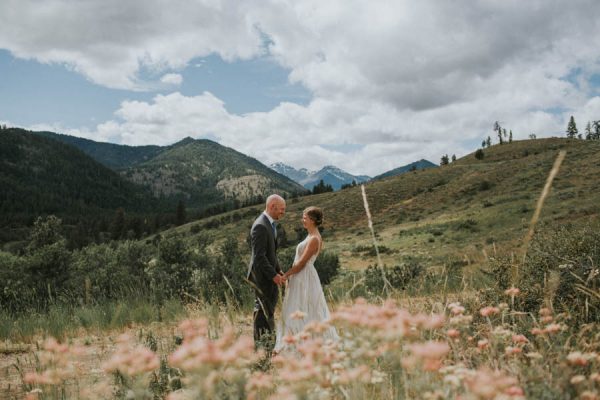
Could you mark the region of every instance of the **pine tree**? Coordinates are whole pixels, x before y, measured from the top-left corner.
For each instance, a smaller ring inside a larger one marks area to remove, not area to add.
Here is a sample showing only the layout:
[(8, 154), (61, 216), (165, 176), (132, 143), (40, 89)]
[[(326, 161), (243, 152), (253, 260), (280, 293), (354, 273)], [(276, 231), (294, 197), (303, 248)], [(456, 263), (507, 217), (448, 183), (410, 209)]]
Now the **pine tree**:
[(499, 141), (499, 144), (503, 144), (502, 132), (502, 128), (499, 122), (497, 121), (495, 121), (494, 126), (494, 131), (497, 133)]
[(567, 132), (567, 137), (573, 139), (575, 138), (578, 132), (575, 121), (573, 116), (571, 116), (567, 127), (566, 134)]
[(509, 137), (509, 143), (512, 143), (513, 139), (513, 135), (512, 130), (510, 130)]
[(586, 132), (585, 139), (588, 140), (592, 140), (593, 137), (592, 132), (591, 123), (589, 120), (588, 122), (585, 129), (585, 134)]
[(597, 120), (593, 122), (594, 132), (592, 136), (592, 139), (595, 140), (600, 140), (600, 120)]
[(457, 159), (455, 155), (456, 154), (453, 154), (451, 159), (453, 163), (454, 162), (457, 160)]
[(486, 145), (488, 148), (491, 147), (492, 143), (492, 140), (490, 136), (488, 136), (486, 140)]
[(483, 140), (481, 146), (481, 148), (485, 148), (486, 146), (486, 140)]
[(442, 156), (441, 159), (440, 165), (442, 166), (450, 164), (449, 163), (449, 158), (447, 154), (446, 154)]

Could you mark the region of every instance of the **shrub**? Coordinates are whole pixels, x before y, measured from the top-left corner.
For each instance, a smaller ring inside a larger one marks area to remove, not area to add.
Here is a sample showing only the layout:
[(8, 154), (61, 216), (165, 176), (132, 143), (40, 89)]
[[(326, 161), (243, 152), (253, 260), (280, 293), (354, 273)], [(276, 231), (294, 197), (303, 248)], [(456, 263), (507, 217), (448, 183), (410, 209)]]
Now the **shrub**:
[(474, 155), (476, 159), (480, 160), (484, 158), (484, 151), (482, 149), (478, 149), (475, 153)]
[[(576, 324), (600, 321), (600, 299), (598, 295), (600, 288), (600, 274), (596, 273), (600, 262), (600, 223), (594, 222), (581, 227), (576, 227), (571, 225), (540, 229), (531, 244), (526, 258), (520, 267), (517, 285), (523, 293), (521, 300), (524, 311), (535, 312), (542, 306), (552, 306), (556, 311), (569, 313)], [(490, 265), (490, 272), (496, 284), (496, 289), (503, 291), (512, 283), (511, 269), (513, 265), (509, 257), (493, 259)]]
[(319, 278), (322, 284), (325, 285), (329, 284), (333, 279), (338, 274), (340, 269), (340, 265), (339, 256), (332, 252), (324, 251), (320, 253), (315, 262), (315, 267), (319, 276)]
[[(395, 289), (406, 290), (408, 286), (416, 280), (424, 272), (424, 268), (420, 263), (413, 259), (410, 259), (403, 263), (390, 268), (385, 265), (383, 269), (385, 277), (391, 286)], [(381, 270), (376, 265), (368, 266), (364, 273), (364, 283), (368, 292), (375, 294), (382, 294), (384, 289), (384, 282)]]
[(458, 231), (463, 230), (467, 231), (474, 232), (478, 231), (477, 222), (476, 220), (472, 219), (468, 219), (456, 222), (453, 229)]

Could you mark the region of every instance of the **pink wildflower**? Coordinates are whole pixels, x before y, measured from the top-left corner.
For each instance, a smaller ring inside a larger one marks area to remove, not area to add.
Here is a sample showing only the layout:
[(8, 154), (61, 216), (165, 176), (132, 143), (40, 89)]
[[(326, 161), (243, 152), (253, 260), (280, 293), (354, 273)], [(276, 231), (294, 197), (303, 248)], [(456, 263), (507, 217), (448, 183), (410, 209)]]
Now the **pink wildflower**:
[(513, 343), (524, 344), (529, 342), (529, 341), (525, 336), (520, 334), (515, 334), (517, 335), (513, 335), (512, 338)]
[(503, 292), (507, 295), (512, 297), (517, 296), (520, 294), (520, 289), (513, 287), (512, 287), (508, 289)]
[(495, 307), (487, 306), (489, 307), (485, 307), (480, 310), (480, 314), (484, 317), (488, 317), (492, 315), (494, 315), (500, 312), (499, 308)]

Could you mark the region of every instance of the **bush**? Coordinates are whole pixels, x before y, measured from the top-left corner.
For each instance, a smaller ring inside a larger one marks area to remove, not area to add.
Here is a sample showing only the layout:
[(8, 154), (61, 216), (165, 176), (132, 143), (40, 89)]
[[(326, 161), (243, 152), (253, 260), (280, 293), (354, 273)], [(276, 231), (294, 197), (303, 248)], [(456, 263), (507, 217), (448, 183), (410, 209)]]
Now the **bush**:
[(232, 237), (228, 237), (219, 249), (219, 254), (215, 257), (210, 257), (206, 251), (206, 243), (202, 244), (196, 249), (193, 260), (194, 266), (194, 276), (193, 280), (196, 291), (205, 301), (212, 303), (226, 303), (232, 300), (240, 304), (250, 304), (253, 294), (252, 288), (246, 281), (246, 276), (248, 267), (245, 261), (241, 256), (238, 243), (236, 239)]
[[(577, 227), (571, 225), (549, 228), (539, 231), (532, 242), (524, 263), (520, 267), (517, 285), (523, 293), (519, 300), (524, 311), (537, 312), (541, 306), (552, 306), (556, 311), (570, 314), (575, 324), (579, 324), (600, 321), (600, 275), (597, 271), (600, 260), (600, 223), (596, 222)], [(498, 290), (503, 292), (512, 282), (511, 273), (513, 265), (509, 257), (493, 259), (490, 266), (490, 272)]]
[(476, 159), (481, 160), (484, 158), (484, 151), (482, 149), (478, 149), (475, 153), (474, 155)]
[(477, 222), (476, 220), (472, 219), (467, 219), (460, 221), (456, 222), (453, 228), (458, 231), (463, 230), (467, 231), (474, 232), (478, 231)]
[(338, 274), (340, 269), (340, 265), (339, 256), (332, 252), (324, 251), (320, 253), (315, 262), (315, 268), (317, 271), (320, 280), (323, 285), (329, 284), (333, 279)]
[[(420, 276), (421, 276), (424, 271), (423, 266), (415, 260), (410, 259), (399, 265), (389, 268), (385, 265), (383, 269), (385, 277), (391, 286), (395, 289), (404, 290)], [(368, 266), (364, 272), (365, 286), (368, 292), (375, 294), (382, 294), (384, 289), (384, 282), (381, 270), (376, 265)]]

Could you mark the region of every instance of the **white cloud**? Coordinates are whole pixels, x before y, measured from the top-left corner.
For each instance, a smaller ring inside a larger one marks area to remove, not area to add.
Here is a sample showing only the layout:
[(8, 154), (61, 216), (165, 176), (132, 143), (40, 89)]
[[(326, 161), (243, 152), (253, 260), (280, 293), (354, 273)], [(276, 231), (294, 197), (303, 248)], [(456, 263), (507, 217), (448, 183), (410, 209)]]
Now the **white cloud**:
[(163, 83), (170, 85), (178, 86), (182, 84), (183, 80), (183, 76), (179, 74), (170, 73), (162, 76), (160, 80)]
[[(195, 97), (175, 93), (155, 97), (151, 102), (123, 101), (113, 120), (102, 123), (93, 131), (73, 131), (92, 138), (131, 144), (170, 144), (186, 136), (209, 135), (264, 162), (284, 161), (298, 167), (318, 168), (325, 164), (335, 164), (354, 173), (376, 174), (423, 157), (437, 162), (442, 153), (462, 155), (471, 149), (464, 143), (477, 142), (492, 134), (492, 124), (497, 119), (519, 139), (535, 132), (538, 136), (563, 135), (568, 117), (573, 113), (582, 132), (587, 120), (600, 119), (600, 101), (589, 82), (592, 75), (600, 72), (600, 7), (596, 0), (509, 0), (501, 1), (479, 0), (368, 1), (364, 0), (247, 1), (241, 2), (210, 0), (191, 2), (140, 1), (76, 2), (53, 0), (43, 2), (8, 0), (0, 4), (0, 45), (19, 57), (66, 64), (96, 83), (111, 87), (143, 89), (139, 70), (147, 69), (163, 77), (163, 83), (178, 84), (178, 74), (192, 59), (214, 53), (228, 61), (266, 56), (288, 69), (290, 82), (302, 84), (314, 94), (307, 106), (284, 102), (268, 112), (237, 115), (229, 113), (217, 95), (206, 92)], [(349, 155), (319, 145), (358, 144), (365, 146)]]

